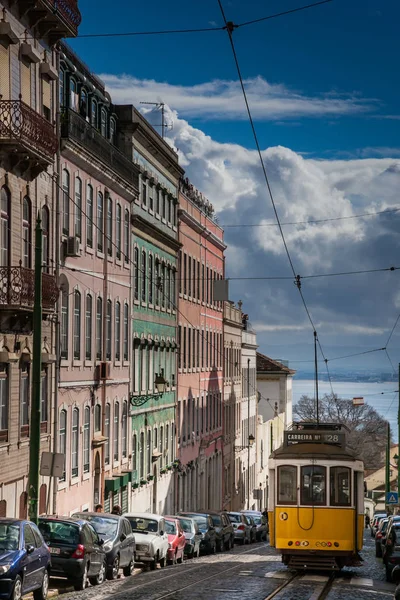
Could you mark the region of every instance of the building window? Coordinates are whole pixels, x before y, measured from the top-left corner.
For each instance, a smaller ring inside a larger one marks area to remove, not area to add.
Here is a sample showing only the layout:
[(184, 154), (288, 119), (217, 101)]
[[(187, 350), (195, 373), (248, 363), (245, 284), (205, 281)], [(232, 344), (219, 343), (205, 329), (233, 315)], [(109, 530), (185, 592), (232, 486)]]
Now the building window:
[(138, 301), (139, 295), (139, 252), (137, 247), (135, 247), (134, 250), (134, 299)]
[(101, 432), (102, 427), (101, 418), (101, 407), (100, 403), (95, 405), (94, 414), (94, 429), (95, 433)]
[(108, 195), (107, 204), (107, 221), (106, 225), (107, 245), (107, 251), (109, 256), (112, 256), (112, 247), (113, 243), (112, 239), (113, 235), (113, 204), (112, 200)]
[(60, 334), (61, 340), (61, 358), (68, 359), (68, 344), (69, 322), (69, 298), (68, 287), (62, 287), (61, 296), (61, 330)]
[(81, 336), (81, 296), (80, 292), (76, 290), (74, 294), (74, 359), (80, 360), (81, 356), (80, 342)]
[(148, 263), (148, 300), (151, 305), (153, 302), (153, 257), (150, 253)]
[(142, 282), (141, 289), (141, 298), (142, 302), (146, 302), (146, 254), (145, 250), (142, 251), (141, 272), (141, 284)]
[(171, 310), (171, 270), (168, 266), (166, 269), (166, 275), (165, 292), (167, 308)]
[(43, 242), (42, 262), (44, 267), (44, 271), (47, 272), (49, 269), (50, 264), (49, 255), (49, 250), (50, 230), (49, 232), (50, 223), (49, 210), (47, 206), (43, 206), (41, 214), (42, 222), (42, 244)]
[(185, 370), (187, 366), (186, 361), (186, 328), (184, 325), (183, 330), (183, 344), (182, 359), (183, 367)]
[(0, 442), (8, 441), (8, 429), (9, 407), (9, 388), (8, 369), (8, 365), (5, 363), (0, 363)]
[(147, 187), (145, 183), (143, 183), (142, 186), (142, 202), (143, 206), (146, 206), (147, 202)]
[(102, 298), (98, 296), (96, 307), (96, 358), (101, 360), (102, 356), (102, 328), (103, 324), (102, 319)]
[(80, 178), (76, 176), (75, 181), (75, 234), (81, 241), (82, 237), (82, 182)]
[(170, 294), (171, 300), (171, 305), (172, 310), (176, 310), (176, 273), (175, 269), (172, 269), (171, 274), (171, 290)]
[(110, 118), (110, 141), (114, 146), (115, 142), (116, 128), (116, 123), (114, 117)]
[(48, 414), (48, 410), (49, 402), (48, 404), (49, 392), (49, 388), (48, 369), (44, 368), (41, 375), (41, 432), (46, 433), (47, 431)]
[(103, 252), (104, 225), (104, 203), (103, 194), (99, 191), (97, 198), (97, 248), (99, 252)]
[(112, 347), (112, 304), (111, 300), (107, 301), (106, 324), (106, 359), (111, 361)]
[(87, 186), (86, 209), (86, 243), (88, 247), (93, 248), (93, 188), (89, 183)]
[(87, 94), (86, 90), (82, 88), (81, 91), (80, 103), (79, 108), (79, 112), (82, 117), (86, 119), (88, 113), (88, 109)]
[(156, 257), (155, 262), (155, 303), (158, 307), (160, 303), (160, 301), (159, 303), (160, 297), (160, 268), (159, 261)]
[(171, 223), (171, 197), (172, 196), (168, 195), (167, 200), (167, 217), (168, 223)]
[(32, 264), (32, 254), (31, 250), (32, 246), (32, 224), (31, 205), (31, 201), (26, 195), (23, 200), (22, 230), (22, 236), (23, 256), (22, 265), (27, 268), (31, 268)]
[(122, 212), (121, 205), (118, 203), (116, 207), (116, 255), (117, 259), (121, 259), (121, 248), (122, 226)]
[(132, 469), (134, 473), (134, 476), (133, 483), (137, 482), (137, 436), (135, 433), (132, 437)]
[(166, 277), (165, 273), (166, 271), (165, 264), (166, 263), (162, 262), (161, 267), (161, 295), (162, 293), (161, 305), (164, 309), (166, 305)]
[(110, 461), (110, 404), (108, 403), (106, 404), (105, 419), (105, 433), (106, 441), (104, 447), (105, 464), (109, 465)]
[(153, 211), (154, 205), (154, 186), (150, 185), (149, 188), (149, 208), (152, 212)]
[(113, 454), (114, 458), (114, 462), (119, 460), (119, 402), (115, 402), (114, 409), (114, 427), (113, 436), (114, 450)]
[[(60, 414), (59, 427), (59, 452), (66, 457), (66, 438), (67, 414), (66, 410), (61, 410)], [(63, 472), (59, 480), (60, 481), (65, 481), (66, 477), (65, 464), (65, 458), (64, 463)]]
[(85, 357), (88, 361), (92, 359), (92, 337), (93, 315), (93, 304), (92, 297), (89, 293), (86, 298), (85, 331)]
[(65, 86), (64, 88), (65, 82), (65, 71), (61, 69), (60, 68), (59, 77), (59, 96), (60, 106), (64, 108), (65, 102)]
[(79, 409), (74, 407), (72, 415), (72, 427), (71, 450), (71, 471), (72, 477), (77, 477), (79, 467), (78, 463), (79, 455)]
[(129, 243), (129, 234), (130, 228), (129, 223), (130, 221), (129, 216), (129, 212), (126, 208), (125, 212), (124, 223), (124, 244), (125, 246), (124, 251), (125, 259), (125, 263), (129, 263), (130, 252), (129, 251), (130, 244)]
[(165, 193), (163, 193), (162, 200), (162, 218), (165, 219), (166, 219), (166, 208), (167, 194)]
[(184, 253), (183, 260), (183, 272), (182, 276), (183, 280), (183, 291), (184, 295), (187, 295), (187, 257), (186, 253)]
[(147, 474), (149, 475), (151, 474), (152, 456), (151, 430), (148, 430), (147, 433), (147, 462), (146, 460)]
[(140, 479), (143, 479), (144, 475), (144, 434), (142, 431), (140, 435), (139, 456), (139, 475)]
[(88, 474), (90, 467), (90, 408), (85, 406), (84, 415), (83, 440), (83, 472)]
[(101, 133), (103, 137), (107, 137), (107, 116), (106, 111), (103, 107), (101, 110)]
[(62, 206), (62, 231), (64, 235), (69, 235), (69, 216), (70, 198), (69, 199), (70, 192), (70, 175), (68, 171), (64, 168), (62, 176), (63, 201)]
[(98, 107), (97, 103), (95, 99), (92, 99), (91, 106), (91, 125), (97, 129), (98, 125)]
[(122, 417), (122, 425), (121, 432), (122, 434), (121, 439), (121, 443), (122, 457), (125, 458), (127, 457), (127, 443), (128, 421), (128, 404), (126, 400), (123, 402)]
[(124, 361), (128, 361), (129, 357), (129, 307), (127, 303), (125, 303), (124, 306), (124, 338), (123, 345), (124, 343), (123, 353), (123, 357)]
[(120, 302), (116, 302), (115, 309), (115, 361), (119, 361), (121, 357), (121, 306)]

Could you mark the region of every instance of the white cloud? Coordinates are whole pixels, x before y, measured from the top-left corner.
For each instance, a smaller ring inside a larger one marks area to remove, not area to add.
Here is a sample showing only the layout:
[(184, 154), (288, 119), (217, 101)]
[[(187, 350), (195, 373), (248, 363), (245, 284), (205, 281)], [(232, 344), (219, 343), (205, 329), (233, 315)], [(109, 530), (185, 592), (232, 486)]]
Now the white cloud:
[[(190, 86), (186, 86), (151, 80), (141, 80), (129, 75), (120, 75), (102, 74), (101, 77), (112, 94), (114, 102), (139, 104), (144, 99), (167, 103), (172, 109), (189, 118), (218, 119), (223, 120), (247, 118), (241, 89), (238, 81), (224, 80), (215, 80)], [(271, 84), (259, 76), (245, 81), (246, 90), (254, 119), (273, 120), (291, 119), (301, 117), (312, 117), (352, 115), (369, 113), (376, 109), (376, 99), (363, 99), (354, 94), (340, 95), (330, 93), (313, 96), (309, 96), (293, 90), (281, 84)]]

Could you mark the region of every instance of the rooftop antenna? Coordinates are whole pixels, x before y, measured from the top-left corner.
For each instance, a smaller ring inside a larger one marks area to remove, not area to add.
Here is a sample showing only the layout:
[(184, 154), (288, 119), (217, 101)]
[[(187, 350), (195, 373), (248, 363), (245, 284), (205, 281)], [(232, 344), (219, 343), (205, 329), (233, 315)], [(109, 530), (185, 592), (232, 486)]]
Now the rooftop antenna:
[(159, 109), (161, 108), (162, 119), (161, 120), (161, 125), (154, 125), (154, 127), (161, 127), (162, 137), (163, 140), (165, 136), (165, 130), (169, 128), (172, 129), (172, 125), (167, 124), (164, 117), (165, 113), (165, 103), (163, 102), (140, 102), (140, 104), (147, 105), (152, 105)]

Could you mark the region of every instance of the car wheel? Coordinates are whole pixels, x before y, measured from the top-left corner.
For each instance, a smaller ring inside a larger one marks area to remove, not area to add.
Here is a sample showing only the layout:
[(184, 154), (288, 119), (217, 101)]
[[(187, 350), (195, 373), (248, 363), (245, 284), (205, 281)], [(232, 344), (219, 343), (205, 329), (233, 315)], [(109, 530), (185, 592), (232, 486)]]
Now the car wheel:
[(380, 545), (376, 545), (375, 550), (376, 550), (375, 555), (376, 557), (381, 558), (382, 556), (382, 549)]
[(218, 552), (223, 552), (224, 550), (224, 544), (222, 538), (218, 543), (218, 544), (217, 548)]
[(161, 568), (164, 568), (166, 564), (166, 557), (164, 557), (160, 559), (159, 562)]
[(199, 546), (197, 550), (194, 554), (194, 556), (197, 558), (201, 557), (200, 556), (200, 548)]
[(103, 562), (100, 568), (100, 570), (96, 577), (89, 577), (90, 584), (94, 586), (99, 585), (100, 585), (105, 581), (106, 575), (107, 567), (105, 562)]
[(49, 584), (49, 574), (47, 570), (45, 570), (43, 576), (42, 584), (41, 587), (33, 592), (34, 600), (45, 600), (47, 599)]
[(182, 564), (183, 562), (183, 550), (179, 558), (177, 558), (177, 562), (178, 564)]
[(131, 562), (127, 566), (123, 568), (123, 573), (125, 577), (128, 577), (132, 575), (134, 570), (134, 556), (131, 560)]
[(85, 565), (84, 570), (81, 576), (78, 580), (76, 580), (74, 584), (74, 589), (77, 591), (81, 591), (86, 589), (88, 579), (87, 572), (87, 565)]
[(17, 576), (15, 580), (12, 594), (11, 599), (14, 600), (21, 600), (22, 596), (22, 581), (20, 576)]
[(150, 569), (151, 570), (155, 570), (157, 565), (157, 560), (155, 559), (149, 563)]
[(118, 554), (114, 559), (114, 560), (111, 566), (108, 571), (107, 576), (108, 580), (113, 580), (117, 579), (119, 573), (119, 569), (120, 561)]
[(392, 569), (386, 565), (386, 581), (388, 582), (392, 582)]

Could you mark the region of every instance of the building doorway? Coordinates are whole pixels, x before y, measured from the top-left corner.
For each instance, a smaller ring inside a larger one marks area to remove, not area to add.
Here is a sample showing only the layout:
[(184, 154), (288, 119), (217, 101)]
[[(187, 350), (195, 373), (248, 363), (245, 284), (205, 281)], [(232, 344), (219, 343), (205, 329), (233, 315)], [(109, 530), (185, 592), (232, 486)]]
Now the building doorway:
[(94, 508), (97, 504), (100, 504), (100, 471), (101, 473), (100, 464), (100, 457), (99, 452), (96, 452), (94, 464), (94, 487), (93, 504)]
[(153, 491), (152, 506), (152, 510), (153, 514), (157, 514), (158, 513), (157, 508), (157, 466), (158, 465), (154, 464), (153, 469)]

